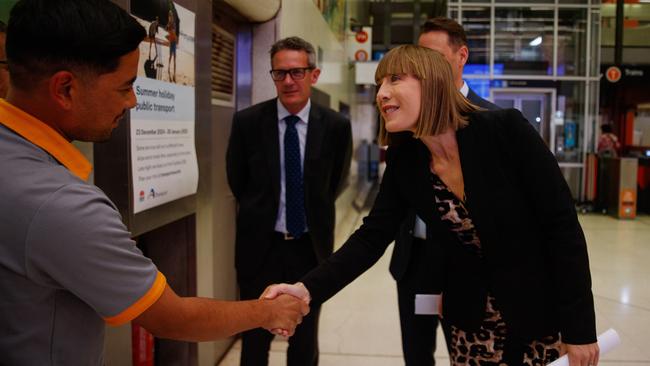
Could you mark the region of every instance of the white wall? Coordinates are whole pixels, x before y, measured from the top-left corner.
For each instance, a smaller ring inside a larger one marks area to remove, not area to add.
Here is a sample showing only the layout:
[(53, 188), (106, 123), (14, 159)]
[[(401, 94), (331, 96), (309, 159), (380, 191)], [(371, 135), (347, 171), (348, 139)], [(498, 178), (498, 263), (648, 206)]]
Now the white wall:
[(253, 27), (253, 49), (252, 66), (253, 70), (252, 93), (251, 104), (256, 104), (277, 96), (275, 86), (270, 76), (269, 71), (271, 67), (269, 50), (278, 39), (278, 20), (275, 18), (267, 22), (259, 24)]

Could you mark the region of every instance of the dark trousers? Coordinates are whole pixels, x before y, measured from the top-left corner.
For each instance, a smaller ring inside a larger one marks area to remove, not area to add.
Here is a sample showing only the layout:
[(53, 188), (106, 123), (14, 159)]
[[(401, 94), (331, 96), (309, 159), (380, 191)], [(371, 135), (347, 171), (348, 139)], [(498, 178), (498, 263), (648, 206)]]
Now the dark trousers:
[[(419, 293), (429, 293), (418, 285), (423, 280), (419, 277), (423, 275), (420, 263), (411, 263), (403, 278), (397, 282), (398, 298), (403, 353), (406, 366), (430, 366), (435, 365), (434, 353), (436, 348), (436, 337), (439, 320), (438, 315), (415, 315), (415, 295)], [(414, 238), (411, 256), (411, 262), (426, 258), (421, 251), (427, 242)], [(443, 328), (443, 333), (448, 344), (450, 338), (449, 328), (441, 321)]]
[[(274, 236), (273, 247), (257, 275), (253, 278), (240, 281), (240, 292), (242, 300), (259, 298), (268, 285), (276, 283), (295, 283), (317, 265), (317, 260), (308, 234), (299, 239), (293, 240), (283, 240), (278, 235)], [(289, 338), (289, 346), (287, 352), (287, 366), (304, 366), (317, 365), (319, 356), (318, 343), (318, 323), (320, 307), (311, 306), (310, 312), (296, 329), (295, 334)], [(243, 333), (240, 366), (268, 366), (268, 352), (274, 335), (264, 329), (259, 328)], [(251, 256), (257, 253), (250, 253)]]

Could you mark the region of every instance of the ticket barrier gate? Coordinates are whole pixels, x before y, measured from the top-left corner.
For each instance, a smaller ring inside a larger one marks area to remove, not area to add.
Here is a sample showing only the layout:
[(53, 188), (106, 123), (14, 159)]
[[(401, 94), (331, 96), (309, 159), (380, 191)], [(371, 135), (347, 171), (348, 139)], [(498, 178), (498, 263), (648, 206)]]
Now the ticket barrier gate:
[(599, 167), (599, 197), (601, 201), (601, 206), (605, 208), (608, 214), (621, 219), (635, 219), (637, 212), (637, 182), (638, 158), (623, 158), (601, 157)]

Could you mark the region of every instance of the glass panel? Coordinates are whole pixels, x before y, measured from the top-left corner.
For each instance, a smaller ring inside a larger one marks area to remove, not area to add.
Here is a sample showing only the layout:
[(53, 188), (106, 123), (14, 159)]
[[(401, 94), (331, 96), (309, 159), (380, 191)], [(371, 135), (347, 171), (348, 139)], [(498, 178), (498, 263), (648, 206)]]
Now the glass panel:
[(462, 18), (462, 24), (467, 36), (469, 52), (469, 57), (464, 69), (464, 75), (489, 74), (490, 31), (490, 8), (484, 7), (472, 7), (463, 7)]
[(550, 142), (551, 102), (551, 89), (536, 89), (538, 90), (523, 88), (512, 88), (504, 90), (494, 90), (494, 95), (495, 103), (502, 108), (514, 108), (518, 109), (541, 136), (546, 144), (550, 146)]
[(648, 29), (650, 26), (650, 3), (640, 3), (638, 4), (626, 4), (624, 10), (624, 45), (627, 47), (650, 47), (650, 37), (648, 37)]
[(574, 81), (559, 81), (557, 84), (557, 92), (556, 111), (554, 124), (555, 136), (555, 153), (559, 162), (582, 162), (582, 147), (584, 143), (582, 137), (584, 126), (584, 119), (585, 83)]
[[(624, 46), (629, 47), (650, 47), (650, 37), (647, 36), (647, 30), (650, 25), (650, 3), (641, 3), (637, 4), (625, 4), (624, 9)], [(616, 14), (616, 4), (603, 4), (601, 8), (602, 16), (602, 46), (614, 46), (615, 40)]]
[(512, 75), (553, 75), (553, 33), (554, 11), (550, 9), (543, 9), (527, 7), (518, 7), (516, 8), (497, 8), (495, 18), (495, 58), (494, 73)]
[(481, 78), (481, 79), (468, 77), (470, 78), (464, 78), (469, 87), (478, 95), (482, 98), (492, 102), (491, 94), (490, 96), (491, 89), (498, 88), (502, 88), (506, 86), (507, 82), (503, 80), (493, 80)]
[(521, 99), (521, 111), (528, 121), (534, 126), (538, 133), (542, 134), (543, 130), (542, 131), (541, 126), (543, 115), (542, 106), (543, 102), (542, 100), (528, 99)]
[(458, 18), (458, 6), (449, 5), (448, 8), (448, 12), (447, 16), (452, 19), (457, 20)]
[(591, 56), (590, 73), (591, 76), (598, 76), (600, 72), (600, 62), (599, 58), (600, 54), (600, 12), (596, 11), (591, 11), (591, 41), (590, 52), (589, 50)]
[(466, 78), (465, 80), (469, 88), (473, 90), (479, 96), (484, 99), (488, 99), (490, 92), (490, 79), (472, 79)]
[(558, 41), (557, 76), (585, 76), (587, 40), (587, 9), (560, 9), (558, 14), (559, 18), (558, 23)]
[(587, 151), (596, 152), (595, 136), (596, 130), (599, 130), (600, 123), (599, 122), (600, 117), (598, 112), (599, 106), (599, 90), (600, 86), (598, 81), (594, 81), (589, 83), (590, 87), (590, 97), (589, 112), (590, 116), (589, 123), (591, 127), (590, 133), (588, 137), (590, 140), (585, 142), (587, 147)]
[(601, 7), (602, 36), (601, 40), (602, 46), (613, 47), (615, 42), (616, 13), (616, 4), (603, 4)]
[(410, 44), (415, 43), (419, 31), (420, 19), (414, 19), (414, 3), (403, 0), (390, 0), (390, 13), (387, 17), (390, 19), (391, 45)]

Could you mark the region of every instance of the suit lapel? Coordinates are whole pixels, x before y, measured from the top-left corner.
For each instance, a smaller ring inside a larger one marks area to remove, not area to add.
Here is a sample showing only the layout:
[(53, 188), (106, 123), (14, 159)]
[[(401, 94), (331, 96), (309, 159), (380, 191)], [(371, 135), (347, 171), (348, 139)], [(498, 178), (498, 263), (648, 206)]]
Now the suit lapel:
[(430, 154), (426, 146), (418, 140), (416, 147), (415, 169), (412, 170), (412, 175), (409, 180), (413, 183), (413, 190), (407, 193), (411, 195), (414, 199), (412, 203), (417, 213), (426, 223), (427, 227), (439, 223), (439, 216), (435, 208), (435, 200), (433, 192), (433, 184), (431, 179), (430, 164)]
[(482, 100), (481, 99), (471, 88), (468, 88), (468, 92), (467, 99), (471, 102), (475, 104), (477, 104), (481, 103)]
[(492, 227), (491, 222), (493, 219), (490, 205), (491, 199), (490, 192), (486, 191), (486, 186), (491, 176), (487, 172), (490, 168), (481, 157), (488, 152), (481, 150), (480, 138), (476, 133), (476, 129), (472, 127), (471, 123), (479, 123), (481, 122), (470, 121), (470, 125), (462, 129), (457, 132), (457, 139), (461, 162), (466, 196), (466, 207), (468, 208), (469, 214), (482, 239), (487, 232), (486, 229)]
[(277, 108), (277, 99), (272, 99), (269, 103), (262, 118), (261, 129), (265, 143), (265, 151), (268, 158), (269, 171), (273, 189), (276, 200), (279, 199), (280, 191), (280, 166), (279, 141), (278, 122), (277, 117), (278, 113)]

